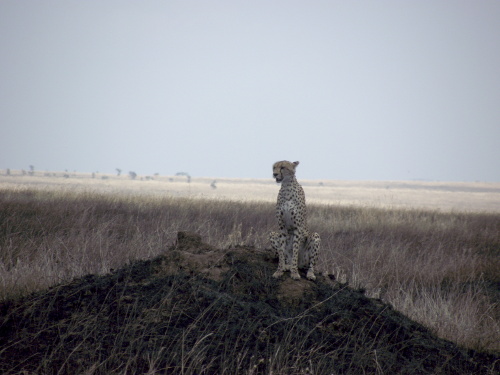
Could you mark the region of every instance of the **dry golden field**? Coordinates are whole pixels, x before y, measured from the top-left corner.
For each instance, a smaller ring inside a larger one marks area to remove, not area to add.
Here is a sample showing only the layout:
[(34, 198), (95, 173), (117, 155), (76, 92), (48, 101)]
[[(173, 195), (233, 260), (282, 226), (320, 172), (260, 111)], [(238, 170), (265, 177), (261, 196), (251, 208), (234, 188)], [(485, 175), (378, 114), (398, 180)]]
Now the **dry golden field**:
[[(468, 182), (379, 181), (329, 181), (302, 180), (298, 175), (299, 182), (303, 185), (308, 203), (366, 207), (432, 209), (447, 212), (483, 212), (500, 213), (500, 183)], [(67, 174), (69, 178), (64, 178), (62, 172), (49, 174), (56, 176), (47, 177), (47, 173), (37, 172), (32, 176), (22, 175), (20, 171), (12, 171), (10, 176), (0, 175), (0, 188), (39, 189), (54, 188), (72, 191), (93, 191), (101, 193), (123, 193), (127, 194), (219, 199), (238, 201), (252, 201), (275, 202), (279, 188), (272, 178), (266, 179), (239, 179), (200, 177), (195, 177), (188, 183), (185, 176), (165, 176), (143, 177), (139, 176), (132, 181), (127, 174), (121, 176), (96, 174), (93, 178), (91, 174)], [(216, 188), (211, 186), (214, 181)]]

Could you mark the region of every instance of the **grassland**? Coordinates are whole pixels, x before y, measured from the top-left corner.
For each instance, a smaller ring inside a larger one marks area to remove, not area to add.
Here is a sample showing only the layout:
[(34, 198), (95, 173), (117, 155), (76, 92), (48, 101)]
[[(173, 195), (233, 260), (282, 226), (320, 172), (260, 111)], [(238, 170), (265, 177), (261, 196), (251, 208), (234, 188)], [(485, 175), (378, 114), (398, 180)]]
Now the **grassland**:
[[(485, 212), (500, 213), (500, 183), (468, 182), (380, 181), (325, 181), (303, 180), (298, 177), (305, 190), (308, 203), (367, 207), (437, 210), (447, 212), (455, 211), (466, 212)], [(220, 199), (225, 200), (275, 202), (279, 186), (271, 179), (242, 179), (193, 177), (188, 184), (185, 176), (139, 176), (134, 181), (123, 175), (119, 176), (81, 173), (76, 174), (60, 173), (45, 173), (35, 172), (33, 176), (23, 174), (19, 171), (11, 171), (10, 176), (0, 175), (0, 183), (2, 187), (40, 189), (52, 189), (76, 191), (96, 191), (104, 193), (121, 193), (137, 195)], [(215, 188), (210, 187), (215, 180)]]
[[(319, 271), (329, 274), (357, 289), (365, 289), (367, 296), (383, 300), (402, 313), (429, 328), (438, 336), (478, 351), (500, 352), (500, 218), (497, 184), (461, 185), (424, 183), (416, 187), (406, 183), (373, 183), (364, 187), (345, 184), (305, 182), (311, 228), (322, 235), (322, 250)], [(179, 177), (148, 181), (132, 181), (116, 178), (52, 178), (37, 176), (5, 176), (0, 179), (0, 300), (11, 300), (88, 274), (103, 275), (139, 259), (150, 259), (162, 254), (175, 240), (178, 231), (197, 232), (212, 246), (222, 249), (243, 245), (262, 250), (268, 248), (267, 234), (275, 228), (274, 203), (278, 188), (273, 182), (217, 180), (217, 189), (210, 188), (210, 179), (194, 180), (189, 184)]]

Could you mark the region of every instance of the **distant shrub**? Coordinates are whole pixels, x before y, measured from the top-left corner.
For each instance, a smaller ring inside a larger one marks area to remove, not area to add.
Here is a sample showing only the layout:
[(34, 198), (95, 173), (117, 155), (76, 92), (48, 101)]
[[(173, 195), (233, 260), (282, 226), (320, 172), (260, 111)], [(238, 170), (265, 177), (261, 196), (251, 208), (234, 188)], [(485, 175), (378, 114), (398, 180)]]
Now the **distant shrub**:
[(184, 172), (178, 172), (174, 175), (179, 176), (186, 176), (188, 184), (189, 183), (191, 182), (191, 177), (188, 173)]

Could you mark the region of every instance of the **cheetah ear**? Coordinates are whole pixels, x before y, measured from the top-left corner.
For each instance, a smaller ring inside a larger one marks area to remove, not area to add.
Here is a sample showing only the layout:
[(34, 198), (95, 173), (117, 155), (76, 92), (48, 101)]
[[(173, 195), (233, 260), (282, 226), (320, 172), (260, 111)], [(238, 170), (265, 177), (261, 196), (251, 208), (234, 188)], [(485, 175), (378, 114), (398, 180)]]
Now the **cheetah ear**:
[(295, 161), (294, 163), (293, 161), (294, 167), (295, 168), (299, 165), (299, 161)]

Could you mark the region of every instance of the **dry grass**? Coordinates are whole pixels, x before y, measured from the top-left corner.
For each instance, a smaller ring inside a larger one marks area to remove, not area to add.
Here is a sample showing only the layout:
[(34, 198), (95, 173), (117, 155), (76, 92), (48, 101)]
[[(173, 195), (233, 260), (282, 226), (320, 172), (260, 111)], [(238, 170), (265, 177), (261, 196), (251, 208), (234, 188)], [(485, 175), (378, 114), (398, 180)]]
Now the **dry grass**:
[[(318, 204), (332, 204), (336, 206), (351, 206), (413, 209), (418, 208), (454, 212), (459, 211), (500, 213), (500, 183), (455, 183), (403, 181), (324, 181), (302, 180), (299, 175), (299, 180), (304, 187), (308, 202)], [(271, 178), (265, 179), (192, 178), (188, 184), (185, 176), (166, 176), (142, 177), (132, 180), (126, 176), (96, 175), (92, 178), (89, 174), (71, 174), (70, 178), (56, 177), (47, 177), (37, 173), (33, 176), (21, 175), (20, 172), (12, 171), (10, 176), (0, 175), (0, 186), (12, 188), (53, 189), (75, 191), (97, 191), (107, 193), (120, 192), (133, 195), (190, 197), (245, 201), (275, 202), (279, 187)], [(216, 189), (210, 186), (215, 181)]]
[[(56, 189), (42, 178), (26, 176), (28, 184), (2, 183), (0, 190), (0, 299), (12, 298), (87, 274), (104, 274), (134, 260), (155, 257), (171, 245), (179, 229), (201, 233), (206, 242), (221, 248), (242, 244), (253, 245), (259, 248), (268, 247), (267, 235), (275, 226), (274, 203), (249, 199), (245, 202), (224, 199), (212, 196), (208, 199), (192, 192), (192, 198), (163, 194), (146, 186), (156, 181), (127, 181), (133, 188), (119, 189), (112, 185), (126, 181), (97, 180), (73, 185), (71, 179), (61, 179)], [(368, 295), (381, 298), (405, 314), (431, 328), (440, 336), (474, 349), (500, 351), (500, 310), (499, 306), (500, 260), (500, 216), (496, 213), (441, 212), (434, 210), (348, 206), (335, 204), (309, 204), (310, 227), (322, 236), (322, 251), (320, 271), (334, 273), (338, 279), (349, 281), (351, 286), (366, 289)], [(270, 183), (268, 187), (276, 195), (277, 187)], [(186, 184), (168, 181), (163, 184)]]
[(323, 236), (323, 253), (322, 264), (339, 277), (347, 279), (353, 286), (366, 289), (369, 295), (383, 299), (408, 316), (432, 328), (440, 336), (470, 347), (499, 350), (500, 326), (499, 291), (500, 271), (500, 216), (491, 214), (444, 213), (414, 210), (388, 210), (315, 206), (311, 211), (311, 223)]
[(206, 201), (197, 199), (179, 198), (138, 197), (123, 195), (100, 195), (96, 194), (46, 191), (32, 191), (14, 192), (6, 190), (0, 192), (1, 218), (2, 225), (0, 235), (0, 299), (10, 297), (39, 289), (86, 274), (104, 274), (133, 260), (156, 256), (172, 244), (178, 231), (187, 230), (199, 233), (212, 244), (222, 247), (249, 242), (262, 247), (265, 236), (256, 236), (256, 229), (249, 227), (242, 228), (243, 222), (266, 223), (260, 216), (268, 218), (267, 226), (271, 228), (273, 220), (271, 206), (263, 203), (248, 204), (225, 201)]

